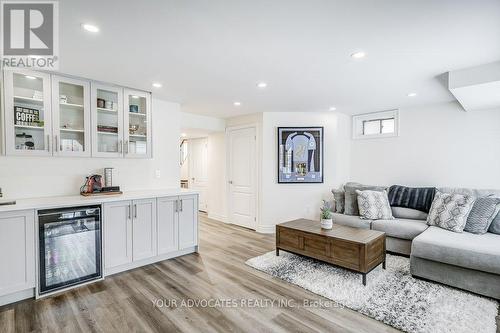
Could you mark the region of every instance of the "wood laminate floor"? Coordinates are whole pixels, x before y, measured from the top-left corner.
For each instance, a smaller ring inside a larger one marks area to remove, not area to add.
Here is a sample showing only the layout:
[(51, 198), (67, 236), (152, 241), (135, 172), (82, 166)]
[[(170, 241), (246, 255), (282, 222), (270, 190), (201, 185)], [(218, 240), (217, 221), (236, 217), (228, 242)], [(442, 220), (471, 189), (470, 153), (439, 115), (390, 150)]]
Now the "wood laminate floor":
[[(81, 287), (57, 296), (36, 301), (28, 300), (0, 308), (0, 332), (219, 332), (398, 332), (395, 329), (346, 308), (332, 307), (328, 300), (298, 287), (271, 277), (245, 265), (246, 260), (274, 249), (274, 235), (264, 235), (245, 229), (216, 222), (200, 215), (200, 253), (188, 255), (107, 277), (104, 281)], [(212, 307), (194, 306), (188, 302), (202, 299), (211, 300)], [(323, 307), (303, 307), (304, 299), (312, 301), (323, 301)], [(281, 306), (268, 306), (272, 300), (282, 302)], [(246, 299), (249, 306), (238, 306)]]

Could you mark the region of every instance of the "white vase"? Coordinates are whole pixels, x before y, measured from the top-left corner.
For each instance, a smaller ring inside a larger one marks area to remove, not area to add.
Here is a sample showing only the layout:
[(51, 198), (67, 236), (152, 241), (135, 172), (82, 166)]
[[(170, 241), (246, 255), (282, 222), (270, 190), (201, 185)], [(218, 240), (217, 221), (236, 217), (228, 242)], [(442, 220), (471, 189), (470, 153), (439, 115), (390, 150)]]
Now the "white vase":
[(332, 229), (333, 225), (333, 220), (331, 219), (321, 219), (321, 228), (324, 229)]

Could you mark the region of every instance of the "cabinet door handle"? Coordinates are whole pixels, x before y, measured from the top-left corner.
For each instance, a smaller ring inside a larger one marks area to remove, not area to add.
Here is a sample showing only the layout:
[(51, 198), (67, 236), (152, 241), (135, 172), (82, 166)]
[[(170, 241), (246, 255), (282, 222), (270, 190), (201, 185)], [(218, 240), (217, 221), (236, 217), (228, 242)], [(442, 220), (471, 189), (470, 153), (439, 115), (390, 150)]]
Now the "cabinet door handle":
[(180, 203), (180, 212), (184, 211), (183, 210), (183, 201), (181, 198)]
[(177, 213), (179, 211), (178, 208), (179, 204), (178, 206), (178, 200), (176, 200), (175, 203), (175, 212)]
[(130, 221), (131, 217), (131, 213), (132, 207), (130, 204), (128, 207), (128, 218)]
[(129, 140), (126, 140), (124, 146), (125, 150), (125, 154), (128, 154), (129, 152)]
[(59, 150), (58, 137), (59, 136), (55, 135), (54, 140), (55, 147), (55, 151), (58, 152)]
[(48, 134), (46, 135), (47, 143), (47, 151), (50, 152), (50, 135)]
[(119, 140), (118, 147), (118, 152), (121, 154), (123, 151), (123, 141), (121, 140)]
[(134, 204), (134, 218), (137, 218), (137, 204)]

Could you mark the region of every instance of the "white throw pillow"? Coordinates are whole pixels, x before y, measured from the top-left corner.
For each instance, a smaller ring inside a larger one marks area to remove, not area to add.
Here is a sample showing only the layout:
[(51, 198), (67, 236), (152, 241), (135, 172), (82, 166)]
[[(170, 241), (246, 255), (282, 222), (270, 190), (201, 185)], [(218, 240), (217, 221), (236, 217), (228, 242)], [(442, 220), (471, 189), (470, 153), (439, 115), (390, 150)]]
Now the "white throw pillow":
[(365, 190), (363, 191), (357, 190), (358, 198), (357, 197), (360, 218), (365, 219), (377, 220), (378, 219), (393, 219), (392, 211), (391, 209), (386, 191), (379, 191)]
[(437, 226), (444, 229), (459, 233), (463, 232), (467, 219), (475, 201), (475, 197), (468, 195), (453, 193), (444, 193), (437, 191), (428, 216), (427, 224), (431, 226)]

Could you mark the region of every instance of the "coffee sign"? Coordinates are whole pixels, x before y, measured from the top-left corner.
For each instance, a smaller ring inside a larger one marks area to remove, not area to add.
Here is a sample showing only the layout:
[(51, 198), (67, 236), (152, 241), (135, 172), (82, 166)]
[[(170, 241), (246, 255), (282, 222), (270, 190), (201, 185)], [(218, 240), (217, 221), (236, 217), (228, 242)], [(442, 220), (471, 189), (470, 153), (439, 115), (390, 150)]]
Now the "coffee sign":
[(39, 110), (28, 108), (16, 106), (15, 105), (14, 109), (15, 115), (14, 113), (15, 124), (17, 125), (32, 126), (39, 126)]

